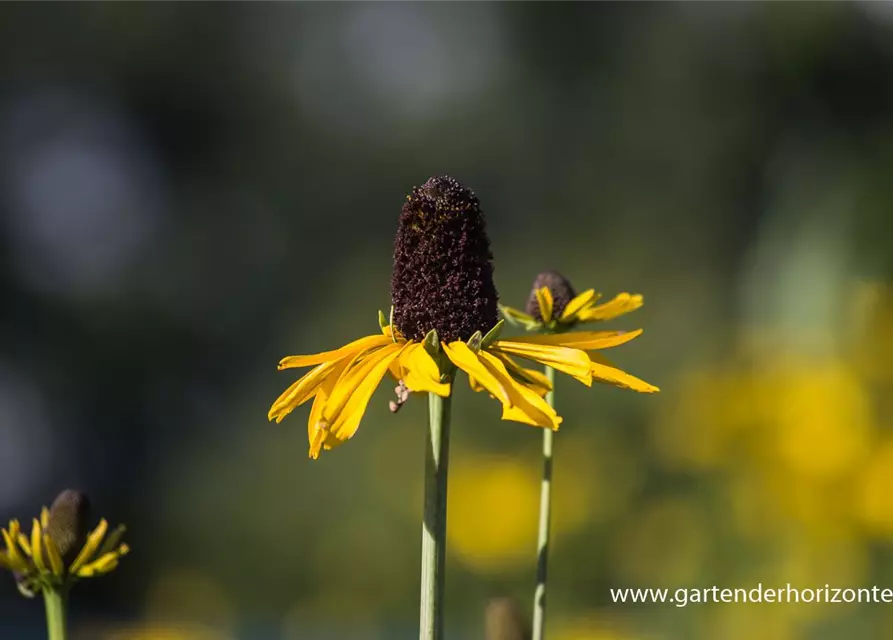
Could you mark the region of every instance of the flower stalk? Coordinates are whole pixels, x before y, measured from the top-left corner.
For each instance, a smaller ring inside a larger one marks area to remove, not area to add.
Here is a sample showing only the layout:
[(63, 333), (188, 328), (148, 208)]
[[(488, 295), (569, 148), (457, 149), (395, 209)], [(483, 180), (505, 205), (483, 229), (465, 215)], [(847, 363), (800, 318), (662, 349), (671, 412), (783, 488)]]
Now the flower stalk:
[[(549, 543), (550, 537), (551, 503), (551, 488), (553, 461), (553, 431), (549, 429), (543, 429), (543, 473), (542, 480), (538, 532), (536, 585), (534, 599), (533, 624), (533, 640), (543, 640), (545, 636), (546, 587), (547, 581)], [(549, 406), (554, 408), (554, 370), (546, 365), (544, 372), (548, 380), (553, 386), (551, 390), (547, 392), (545, 399)]]
[(447, 486), (449, 455), (449, 439), (451, 404), (451, 396), (442, 397), (435, 393), (429, 393), (429, 427), (426, 438), (426, 445), (422, 539), (420, 620), (419, 640), (442, 640), (444, 634), (443, 611), (443, 597), (445, 578), (445, 559), (447, 504)]
[(50, 588), (43, 590), (46, 614), (48, 636), (48, 640), (67, 640), (67, 591), (63, 589)]

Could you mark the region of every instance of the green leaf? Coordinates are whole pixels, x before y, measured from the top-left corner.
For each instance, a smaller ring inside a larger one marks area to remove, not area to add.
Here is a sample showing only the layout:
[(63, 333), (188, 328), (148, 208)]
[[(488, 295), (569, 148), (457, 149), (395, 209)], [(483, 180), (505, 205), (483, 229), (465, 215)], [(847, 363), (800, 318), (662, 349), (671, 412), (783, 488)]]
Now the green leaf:
[(481, 331), (477, 331), (467, 340), (467, 346), (471, 349), (476, 352), (480, 350), (482, 341), (482, 335)]
[(423, 340), (423, 345), (426, 351), (437, 361), (437, 356), (440, 351), (440, 341), (436, 329), (431, 329)]
[(479, 348), (485, 349), (498, 339), (501, 334), (503, 327), (505, 323), (505, 319), (498, 322), (495, 326), (484, 335), (480, 342)]
[(378, 319), (380, 327), (383, 333), (386, 327), (387, 328), (390, 324), (384, 313), (380, 309), (378, 312)]

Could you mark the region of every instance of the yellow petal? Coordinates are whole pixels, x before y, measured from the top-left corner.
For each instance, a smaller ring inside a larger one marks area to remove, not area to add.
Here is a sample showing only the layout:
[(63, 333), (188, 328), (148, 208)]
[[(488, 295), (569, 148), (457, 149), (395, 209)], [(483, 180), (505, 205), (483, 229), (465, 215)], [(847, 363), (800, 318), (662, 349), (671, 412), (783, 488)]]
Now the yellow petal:
[[(535, 361), (567, 374), (587, 385), (591, 385), (591, 361), (585, 352), (580, 350), (561, 346), (554, 346), (550, 344), (538, 344), (531, 342), (523, 342), (517, 338), (512, 341), (496, 341), (490, 349), (496, 353), (504, 353)], [(559, 336), (547, 335), (541, 336), (532, 336), (532, 338), (553, 338)]]
[(350, 359), (342, 359), (319, 387), (308, 418), (308, 438), (310, 445), (309, 454), (311, 458), (317, 458), (321, 447), (325, 440), (325, 434), (319, 433), (323, 409), (338, 381), (350, 365), (354, 362)]
[(473, 392), (480, 392), (484, 390), (484, 388), (472, 375), (468, 375), (469, 385)]
[(49, 509), (45, 505), (42, 509), (40, 522), (41, 524), (41, 528), (45, 530), (49, 525)]
[(280, 422), (297, 407), (313, 397), (326, 377), (335, 367), (339, 361), (334, 361), (321, 364), (317, 366), (294, 383), (274, 402), (268, 413), (268, 419)]
[(18, 535), (18, 522), (14, 521), (10, 525), (10, 530), (2, 529), (0, 531), (7, 548), (7, 557), (13, 568), (23, 572), (27, 570), (28, 563), (21, 553), (16, 544), (15, 540)]
[(29, 557), (31, 556), (30, 543), (27, 537), (21, 533), (17, 533), (17, 540), (19, 545), (25, 554)]
[(626, 388), (643, 393), (654, 393), (659, 391), (659, 388), (648, 383), (619, 369), (615, 365), (599, 354), (590, 354), (590, 357), (593, 362), (592, 369), (592, 376), (595, 381), (610, 384), (617, 387)]
[(500, 309), (505, 317), (520, 324), (527, 324), (534, 323), (535, 319), (528, 314), (514, 308), (500, 305)]
[[(387, 357), (398, 353), (406, 345), (389, 342), (386, 345), (373, 351), (346, 369), (341, 375), (323, 409), (322, 420), (333, 425), (342, 411), (351, 398), (364, 384), (371, 373), (385, 360), (389, 366), (394, 359)], [(385, 367), (375, 384), (376, 386), (389, 367)]]
[(118, 566), (120, 557), (129, 553), (129, 548), (126, 544), (122, 544), (117, 550), (106, 553), (94, 561), (87, 564), (79, 568), (76, 573), (80, 577), (87, 578), (105, 574), (113, 570)]
[(535, 291), (535, 293), (543, 322), (547, 323), (551, 321), (552, 317), (553, 301), (552, 294), (548, 287), (541, 287)]
[(444, 397), (449, 397), (451, 389), (450, 383), (440, 381), (441, 372), (437, 364), (422, 344), (414, 344), (403, 351), (399, 359), (403, 370), (403, 381), (410, 390), (416, 392), (431, 392)]
[(611, 300), (603, 304), (583, 310), (578, 314), (579, 321), (586, 322), (608, 320), (633, 311), (639, 308), (643, 305), (643, 297), (639, 294), (620, 293)]
[(46, 567), (43, 561), (42, 555), (41, 530), (39, 521), (35, 518), (33, 522), (31, 537), (31, 544), (32, 560), (39, 571), (44, 572), (46, 571)]
[(511, 406), (511, 400), (508, 392), (487, 367), (485, 367), (479, 359), (479, 355), (470, 349), (462, 340), (449, 343), (442, 343), (442, 348), (451, 362), (471, 376), (490, 393), (504, 405)]
[(563, 321), (570, 321), (577, 312), (584, 308), (597, 298), (594, 289), (588, 289), (570, 300), (563, 311), (560, 320)]
[(519, 366), (511, 357), (497, 352), (496, 356), (501, 360), (512, 377), (537, 392), (539, 396), (544, 396), (547, 392), (552, 390), (553, 386), (550, 380), (541, 372), (534, 369), (526, 368)]
[(303, 355), (289, 356), (281, 360), (278, 366), (280, 370), (291, 368), (311, 366), (342, 359), (369, 349), (380, 347), (393, 343), (389, 336), (381, 335), (373, 335), (358, 339), (336, 350), (309, 355)]
[(52, 572), (55, 576), (62, 577), (64, 574), (64, 566), (58, 548), (52, 539), (48, 535), (44, 534), (43, 537), (43, 543), (49, 562)]
[(512, 401), (511, 405), (504, 406), (502, 418), (536, 426), (540, 426), (557, 430), (561, 422), (561, 418), (556, 413), (536, 392), (513, 379), (500, 359), (482, 350), (479, 354), (481, 361), (487, 368), (504, 386), (510, 395)]
[(557, 334), (546, 334), (526, 336), (512, 339), (514, 342), (528, 344), (551, 345), (586, 351), (590, 351), (615, 347), (630, 341), (641, 335), (642, 329), (631, 331), (570, 332)]
[[(389, 348), (384, 348), (376, 353), (377, 358), (363, 373), (359, 384), (355, 386), (342, 410), (330, 419), (331, 425), (329, 431), (331, 438), (326, 437), (328, 446), (335, 446), (353, 437), (356, 433), (369, 401), (392, 361), (400, 356), (401, 351), (406, 348), (407, 344), (394, 344)], [(333, 400), (340, 390), (337, 386), (332, 395)], [(327, 414), (328, 404), (323, 411), (324, 416)], [(352, 382), (345, 386), (354, 386)]]
[(87, 563), (96, 551), (105, 535), (108, 527), (107, 521), (103, 518), (96, 528), (90, 534), (85, 544), (72, 564), (69, 570), (72, 574), (77, 574), (79, 569)]

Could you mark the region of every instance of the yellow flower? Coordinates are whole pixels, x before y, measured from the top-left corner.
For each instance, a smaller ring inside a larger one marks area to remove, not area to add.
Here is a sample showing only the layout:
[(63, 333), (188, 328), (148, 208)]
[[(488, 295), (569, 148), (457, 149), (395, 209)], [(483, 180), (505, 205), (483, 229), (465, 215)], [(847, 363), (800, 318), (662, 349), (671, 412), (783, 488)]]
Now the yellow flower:
[(537, 335), (500, 340), (501, 321), (483, 337), (478, 331), (468, 340), (440, 341), (434, 329), (421, 341), (408, 340), (391, 325), (385, 324), (380, 313), (381, 334), (364, 337), (336, 350), (310, 355), (288, 356), (279, 363), (279, 370), (313, 366), (311, 370), (288, 388), (272, 405), (268, 417), (278, 423), (301, 404), (313, 399), (308, 424), (311, 458), (317, 458), (322, 449), (329, 450), (351, 438), (356, 432), (369, 401), (384, 376), (389, 373), (414, 392), (432, 392), (444, 397), (450, 396), (455, 369), (468, 373), (470, 386), (476, 391), (485, 390), (503, 405), (502, 419), (558, 430), (562, 418), (542, 399), (552, 385), (541, 372), (521, 366), (515, 358), (534, 361), (569, 375), (589, 387), (595, 381), (652, 392), (658, 389), (601, 361), (598, 355), (586, 352), (616, 346), (636, 338), (642, 331), (582, 332), (564, 335)]
[(602, 296), (590, 288), (577, 296), (567, 279), (557, 272), (547, 271), (538, 275), (534, 284), (524, 312), (501, 304), (500, 309), (509, 322), (524, 327), (527, 331), (538, 330), (553, 333), (558, 333), (568, 330), (581, 323), (605, 321), (636, 310), (643, 305), (643, 297), (639, 294), (621, 293), (606, 303), (596, 304)]
[(31, 597), (38, 591), (47, 589), (60, 590), (70, 587), (79, 579), (104, 575), (117, 567), (120, 558), (129, 552), (129, 546), (119, 543), (126, 528), (122, 524), (108, 535), (108, 523), (103, 518), (90, 534), (80, 533), (87, 510), (86, 498), (79, 492), (68, 490), (59, 495), (50, 509), (42, 508), (40, 519), (34, 518), (29, 536), (16, 520), (11, 520), (8, 527), (0, 530), (6, 552), (0, 551), (0, 565), (15, 574), (20, 590), (24, 595)]
[(518, 358), (548, 366), (590, 386), (594, 380), (646, 392), (658, 389), (620, 370), (592, 352), (626, 343), (642, 333), (617, 331), (532, 336), (502, 340), (489, 243), (477, 197), (450, 177), (437, 177), (412, 191), (402, 209), (395, 246), (391, 288), (392, 307), (389, 320), (379, 311), (381, 334), (363, 337), (331, 352), (286, 357), (279, 363), (280, 370), (302, 367), (314, 367), (274, 401), (267, 418), (279, 422), (298, 406), (313, 398), (308, 424), (310, 458), (315, 458), (354, 436), (373, 392), (388, 372), (410, 391), (450, 396), (456, 368), (467, 372), (473, 390), (485, 390), (503, 405), (502, 418), (556, 430), (562, 420), (543, 398), (552, 387), (546, 376), (517, 362)]

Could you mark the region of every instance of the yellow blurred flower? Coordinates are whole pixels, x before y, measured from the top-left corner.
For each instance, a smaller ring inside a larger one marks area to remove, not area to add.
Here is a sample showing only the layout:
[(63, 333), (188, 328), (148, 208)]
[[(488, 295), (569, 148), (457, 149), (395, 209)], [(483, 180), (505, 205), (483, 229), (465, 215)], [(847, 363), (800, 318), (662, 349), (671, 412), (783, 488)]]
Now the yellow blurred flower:
[(775, 405), (778, 451), (783, 461), (795, 472), (819, 478), (835, 477), (847, 473), (862, 463), (869, 451), (874, 423), (868, 396), (856, 377), (839, 361), (829, 360), (786, 372), (779, 377)]
[(526, 564), (535, 548), (540, 479), (532, 467), (512, 458), (493, 458), (466, 454), (457, 458), (451, 467), (448, 510), (450, 515), (447, 537), (448, 544), (465, 565), (482, 572), (499, 572)]
[(857, 479), (855, 501), (858, 515), (868, 531), (880, 537), (893, 536), (893, 441), (888, 440), (874, 451), (868, 463)]

